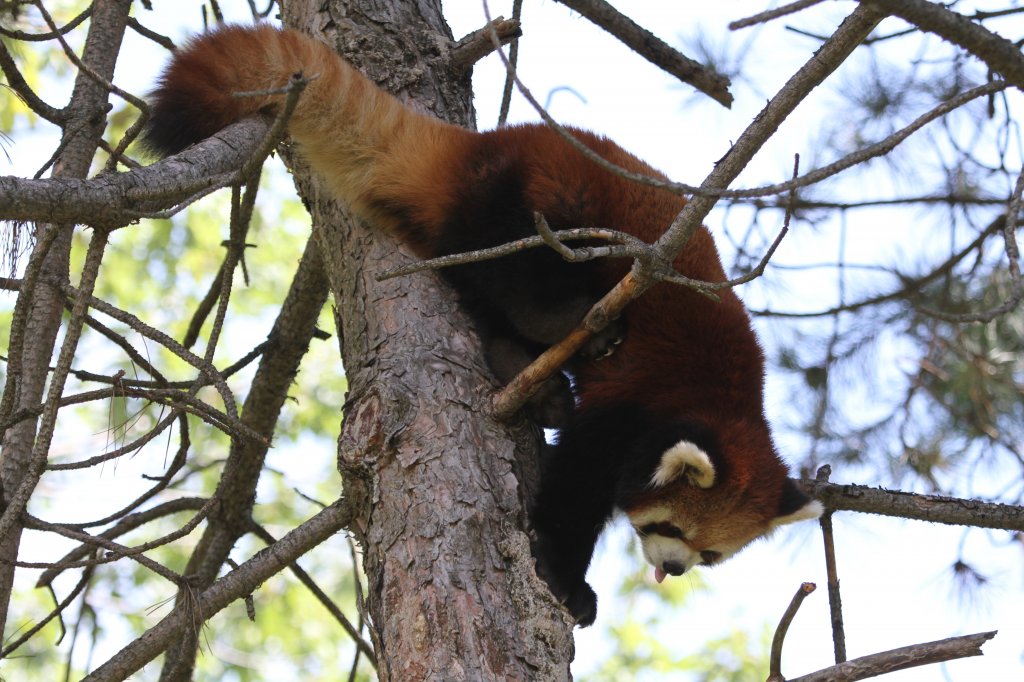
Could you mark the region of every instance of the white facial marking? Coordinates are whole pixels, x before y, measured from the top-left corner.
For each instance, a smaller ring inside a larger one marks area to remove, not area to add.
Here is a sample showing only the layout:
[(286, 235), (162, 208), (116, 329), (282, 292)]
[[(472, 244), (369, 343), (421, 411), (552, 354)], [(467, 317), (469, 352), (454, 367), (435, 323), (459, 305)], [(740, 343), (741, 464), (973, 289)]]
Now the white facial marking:
[[(704, 559), (701, 552), (692, 549), (682, 541), (654, 534), (641, 537), (642, 548), (645, 559), (661, 573), (666, 562), (674, 563), (683, 567), (685, 572), (702, 563)], [(746, 544), (716, 546), (710, 550), (719, 554), (712, 563), (719, 564), (731, 557), (743, 548)]]
[(692, 442), (683, 440), (671, 447), (662, 454), (660, 463), (651, 479), (651, 486), (656, 487), (663, 486), (675, 480), (680, 476), (685, 475), (691, 484), (701, 488), (710, 488), (715, 482), (715, 471), (714, 466), (706, 453)]
[(801, 508), (790, 514), (774, 518), (771, 522), (771, 528), (774, 529), (780, 526), (798, 521), (816, 519), (820, 517), (824, 511), (823, 505), (818, 500), (811, 500)]
[(654, 534), (641, 537), (643, 553), (646, 560), (657, 569), (661, 570), (666, 562), (677, 564), (688, 570), (700, 562), (701, 558), (699, 553), (695, 552), (680, 540)]

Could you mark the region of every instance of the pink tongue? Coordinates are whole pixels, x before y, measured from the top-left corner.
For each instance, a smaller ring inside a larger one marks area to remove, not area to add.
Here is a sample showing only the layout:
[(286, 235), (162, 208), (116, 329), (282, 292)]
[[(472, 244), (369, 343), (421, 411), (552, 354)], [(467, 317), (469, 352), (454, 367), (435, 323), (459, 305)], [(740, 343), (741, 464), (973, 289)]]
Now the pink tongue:
[(659, 567), (655, 567), (655, 578), (656, 582), (660, 584), (664, 580), (667, 575), (665, 571)]

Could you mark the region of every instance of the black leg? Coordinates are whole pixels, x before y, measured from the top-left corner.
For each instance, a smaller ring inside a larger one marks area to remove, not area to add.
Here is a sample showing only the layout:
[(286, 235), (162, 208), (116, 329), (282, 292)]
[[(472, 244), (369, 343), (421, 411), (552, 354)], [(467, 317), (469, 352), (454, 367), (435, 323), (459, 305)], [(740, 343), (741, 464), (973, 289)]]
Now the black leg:
[(600, 441), (599, 434), (572, 423), (560, 434), (559, 443), (553, 448), (546, 462), (531, 518), (536, 537), (534, 549), (538, 573), (548, 584), (555, 596), (566, 605), (582, 627), (593, 623), (597, 605), (596, 595), (586, 582), (585, 577), (598, 536), (614, 511), (616, 480), (608, 456), (610, 443)]

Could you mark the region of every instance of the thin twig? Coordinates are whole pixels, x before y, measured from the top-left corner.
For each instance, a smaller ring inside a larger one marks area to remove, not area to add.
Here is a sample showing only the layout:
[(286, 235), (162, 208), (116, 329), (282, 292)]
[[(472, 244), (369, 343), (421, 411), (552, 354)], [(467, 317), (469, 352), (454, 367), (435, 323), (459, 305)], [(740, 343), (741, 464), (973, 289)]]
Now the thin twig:
[[(11, 641), (0, 650), (0, 659), (9, 659), (10, 655), (40, 631), (53, 619), (60, 616), (85, 589), (89, 584), (94, 570), (94, 566), (86, 566), (78, 582), (64, 599), (59, 602), (47, 615), (37, 621), (33, 626)], [(96, 551), (93, 547), (91, 551)]]
[[(836, 557), (832, 519), (833, 512), (829, 510), (819, 519), (823, 537), (826, 566), (827, 583), (835, 660), (837, 664), (847, 661), (844, 624)], [(828, 481), (832, 468), (828, 465), (823, 465), (817, 472), (816, 480), (824, 482)]]
[[(514, 84), (510, 74), (506, 72), (506, 79), (503, 88), (502, 96), (497, 124), (500, 127), (505, 125), (507, 121), (511, 102), (511, 97)], [(515, 70), (518, 64), (519, 42), (518, 37), (511, 41), (509, 49), (509, 62)], [(512, 20), (521, 24), (522, 7), (523, 0), (513, 0)]]
[(969, 255), (979, 249), (989, 237), (1004, 230), (1005, 216), (1000, 215), (985, 227), (974, 240), (926, 275), (911, 277), (896, 274), (903, 286), (895, 290), (850, 303), (823, 310), (809, 312), (775, 311), (768, 309), (750, 310), (754, 316), (803, 318), (832, 316), (839, 312), (851, 312), (867, 307), (879, 305), (901, 299), (914, 297), (926, 286), (948, 274)]
[[(183, 497), (168, 501), (141, 512), (137, 512), (124, 516), (115, 525), (99, 534), (99, 537), (112, 540), (151, 522), (182, 511), (199, 511), (209, 502), (208, 498), (196, 497)], [(69, 552), (41, 575), (36, 582), (37, 587), (49, 586), (65, 569), (67, 565), (80, 559), (95, 551), (95, 546), (83, 544)], [(63, 524), (74, 529), (81, 525)]]
[[(43, 531), (49, 531), (60, 535), (72, 539), (104, 549), (109, 553), (118, 557), (127, 557), (139, 563), (146, 568), (176, 585), (181, 584), (183, 579), (181, 575), (169, 569), (160, 563), (145, 556), (143, 552), (152, 547), (143, 548), (137, 547), (130, 548), (115, 542), (58, 524), (50, 523), (23, 512), (22, 517), (26, 528)], [(158, 546), (172, 540), (167, 540), (156, 544), (147, 543), (147, 545)]]
[[(373, 667), (377, 668), (377, 658), (372, 646), (362, 638), (359, 631), (344, 614), (334, 602), (313, 579), (297, 562), (293, 562), (287, 567), (298, 579), (328, 611), (343, 628), (356, 645), (357, 650), (368, 659)], [(260, 525), (253, 522), (251, 531), (269, 545), (273, 546), (277, 541), (272, 534)]]
[(76, 299), (61, 346), (55, 370), (52, 374), (37, 431), (36, 440), (29, 457), (27, 469), (24, 473), (19, 486), (6, 500), (7, 504), (0, 521), (0, 537), (5, 536), (18, 521), (25, 509), (45, 468), (56, 425), (57, 414), (61, 398), (84, 325), (84, 320), (108, 239), (106, 231), (96, 230), (90, 242), (80, 280), (81, 291)]
[[(499, 258), (528, 249), (541, 247), (546, 245), (544, 238), (539, 235), (517, 240), (493, 247), (457, 254), (448, 255), (417, 262), (377, 274), (375, 279), (382, 281), (419, 272), (438, 269)], [(577, 255), (589, 250), (592, 258), (609, 256), (630, 257), (637, 257), (641, 250), (651, 248), (648, 244), (627, 233), (603, 228), (578, 228), (553, 232), (554, 237), (560, 241), (568, 241), (600, 239), (625, 245), (626, 250), (615, 252), (598, 251), (599, 247), (589, 247), (579, 250), (573, 250)], [(583, 259), (582, 255), (576, 257)]]
[(263, 582), (280, 571), (310, 549), (318, 545), (351, 521), (351, 509), (340, 500), (291, 531), (271, 546), (259, 552), (196, 596), (191, 605), (178, 604), (171, 613), (84, 678), (82, 682), (97, 682), (114, 679), (127, 679), (169, 647), (176, 638), (198, 618), (204, 621), (237, 599), (249, 594)]
[(821, 3), (825, 0), (798, 0), (782, 6), (756, 14), (746, 18), (734, 21), (728, 24), (728, 28), (733, 31), (764, 23), (785, 16), (792, 14)]
[(778, 624), (771, 646), (768, 682), (786, 682), (781, 673), (781, 659), (784, 640), (789, 627), (804, 599), (816, 589), (816, 584), (805, 581), (796, 592)]
[(985, 323), (1015, 310), (1024, 298), (1024, 282), (1021, 277), (1019, 248), (1016, 239), (1016, 230), (1019, 225), (1024, 191), (1024, 169), (1019, 174), (1013, 191), (1010, 197), (1005, 219), (1001, 229), (1007, 261), (1007, 270), (1010, 276), (1011, 292), (1004, 302), (990, 310), (959, 314), (952, 314), (929, 308), (921, 307), (917, 308), (924, 314), (952, 323)]
[[(91, 307), (125, 324), (137, 332), (163, 346), (196, 369), (209, 380), (217, 390), (225, 404), (225, 411), (231, 421), (237, 421), (238, 417), (237, 406), (232, 392), (226, 383), (222, 374), (210, 363), (185, 348), (167, 334), (148, 325), (135, 316), (108, 303), (102, 299), (89, 296), (88, 301)], [(66, 294), (77, 296), (79, 291), (69, 284), (62, 284)]]
[(639, 55), (661, 69), (693, 87), (727, 108), (731, 107), (734, 98), (729, 91), (730, 79), (707, 66), (687, 57), (661, 40), (649, 31), (635, 23), (604, 0), (557, 0), (562, 4), (566, 5), (616, 38)]
[(0, 35), (14, 40), (26, 42), (39, 42), (48, 41), (70, 32), (79, 26), (86, 19), (91, 16), (93, 7), (91, 3), (87, 8), (62, 27), (58, 28), (51, 26), (51, 31), (44, 33), (30, 33), (19, 30), (7, 28), (0, 24)]

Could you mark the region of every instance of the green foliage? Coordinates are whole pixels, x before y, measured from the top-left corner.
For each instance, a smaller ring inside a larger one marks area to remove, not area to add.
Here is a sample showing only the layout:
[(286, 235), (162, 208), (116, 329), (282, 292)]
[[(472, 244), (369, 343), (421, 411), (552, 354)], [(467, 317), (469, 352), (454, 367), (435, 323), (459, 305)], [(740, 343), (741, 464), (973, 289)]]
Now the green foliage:
[(743, 630), (736, 630), (721, 638), (705, 643), (700, 651), (683, 659), (683, 663), (696, 673), (694, 678), (695, 682), (749, 682), (767, 677), (769, 651), (773, 634), (771, 627), (765, 623), (760, 633), (756, 637)]
[(699, 569), (688, 573), (684, 579), (667, 580), (658, 586), (651, 582), (649, 565), (640, 560), (636, 541), (631, 537), (629, 551), (622, 552), (626, 573), (614, 602), (604, 605), (605, 612), (611, 614), (603, 636), (608, 640), (609, 654), (592, 673), (577, 678), (584, 682), (621, 682), (627, 680), (685, 680), (693, 682), (744, 682), (765, 678), (767, 669), (767, 658), (771, 637), (771, 628), (766, 624), (756, 638), (741, 629), (706, 643), (698, 652), (693, 651), (697, 643), (685, 639), (665, 625), (664, 614), (683, 610), (693, 594), (708, 591)]
[[(267, 581), (252, 596), (256, 620), (249, 621), (244, 603), (237, 602), (220, 613), (207, 624), (206, 643), (198, 660), (197, 679), (237, 680), (241, 682), (260, 682), (270, 679), (286, 679), (300, 672), (302, 680), (321, 681), (344, 679), (354, 659), (355, 647), (341, 628), (306, 588), (300, 585), (292, 573), (287, 571)], [(302, 559), (300, 563), (316, 578), (321, 588), (331, 596), (353, 624), (360, 622), (353, 606), (354, 579), (344, 537), (338, 537)], [(371, 667), (361, 656), (356, 679), (362, 682), (375, 679)]]
[[(149, 221), (115, 232), (103, 259), (96, 295), (141, 318), (146, 324), (181, 340), (190, 322), (189, 316), (213, 282), (224, 256), (230, 196), (226, 190), (207, 198), (171, 220)], [(207, 641), (198, 663), (200, 679), (266, 680), (270, 671), (304, 671), (303, 679), (331, 680), (350, 667), (355, 649), (342, 629), (291, 573), (285, 573), (264, 584), (254, 595), (258, 620), (250, 623), (240, 602), (206, 625)], [(335, 342), (314, 341), (292, 388), (259, 491), (255, 517), (279, 537), (320, 509), (308, 499), (336, 500), (341, 488), (333, 446), (340, 428), (342, 398), (346, 385)], [(257, 245), (246, 253), (248, 286), (240, 270), (235, 274), (226, 327), (213, 362), (223, 368), (235, 362), (266, 337), (284, 297), (309, 230), (309, 219), (299, 202), (283, 191), (290, 185), (278, 167), (265, 182), (283, 190), (263, 194), (246, 241)], [(86, 603), (105, 604), (100, 621), (75, 644), (74, 668), (84, 668), (87, 648), (121, 644), (141, 634), (170, 610), (176, 588), (136, 562), (123, 561), (96, 570)], [(167, 414), (167, 409), (137, 398), (126, 398), (111, 388), (110, 398), (62, 411), (62, 424), (92, 434), (65, 453), (54, 454), (53, 461), (79, 460), (125, 444), (142, 435)], [(216, 489), (230, 444), (225, 434), (189, 416), (190, 461), (172, 495), (210, 495)], [(57, 645), (57, 625), (51, 624), (5, 665), (12, 679), (61, 679), (71, 637)], [(353, 619), (354, 585), (349, 550), (342, 537), (302, 559), (313, 575), (324, 576), (322, 587)], [(95, 329), (85, 330), (74, 368), (109, 377), (122, 370), (127, 378), (151, 379), (127, 354)], [(117, 333), (172, 381), (193, 379), (196, 371), (174, 355), (117, 321), (93, 310), (92, 316)], [(158, 475), (167, 467), (177, 447), (176, 438), (163, 435), (130, 458), (150, 475)], [(149, 551), (147, 555), (176, 571), (183, 571), (203, 529), (202, 525), (185, 538)], [(52, 609), (50, 597), (42, 590), (17, 589), (12, 612), (32, 621)], [(118, 540), (130, 544), (142, 543), (177, 529), (193, 514), (189, 511), (160, 520)], [(117, 461), (103, 466), (100, 476), (113, 476), (140, 492), (154, 484), (123, 473), (128, 465)], [(258, 358), (228, 381), (239, 406), (244, 402)], [(92, 233), (77, 232), (72, 251), (72, 273), (80, 272)], [(245, 537), (232, 554), (239, 563), (264, 547), (262, 543)], [(51, 486), (80, 483), (77, 472), (48, 474)], [(11, 310), (0, 311), (0, 341), (6, 355)], [(201, 389), (199, 398), (222, 409), (220, 398), (212, 388)], [(69, 392), (97, 390), (95, 382), (72, 380)], [(202, 354), (213, 318), (209, 316), (194, 352)], [(370, 666), (363, 660), (355, 679), (371, 680)], [(157, 679), (159, 664), (139, 674), (139, 679)], [(325, 309), (321, 327), (332, 330), (333, 322)], [(113, 511), (89, 509), (90, 519)], [(59, 582), (58, 597), (66, 596), (68, 585)], [(40, 509), (52, 506), (45, 498), (39, 497)]]

